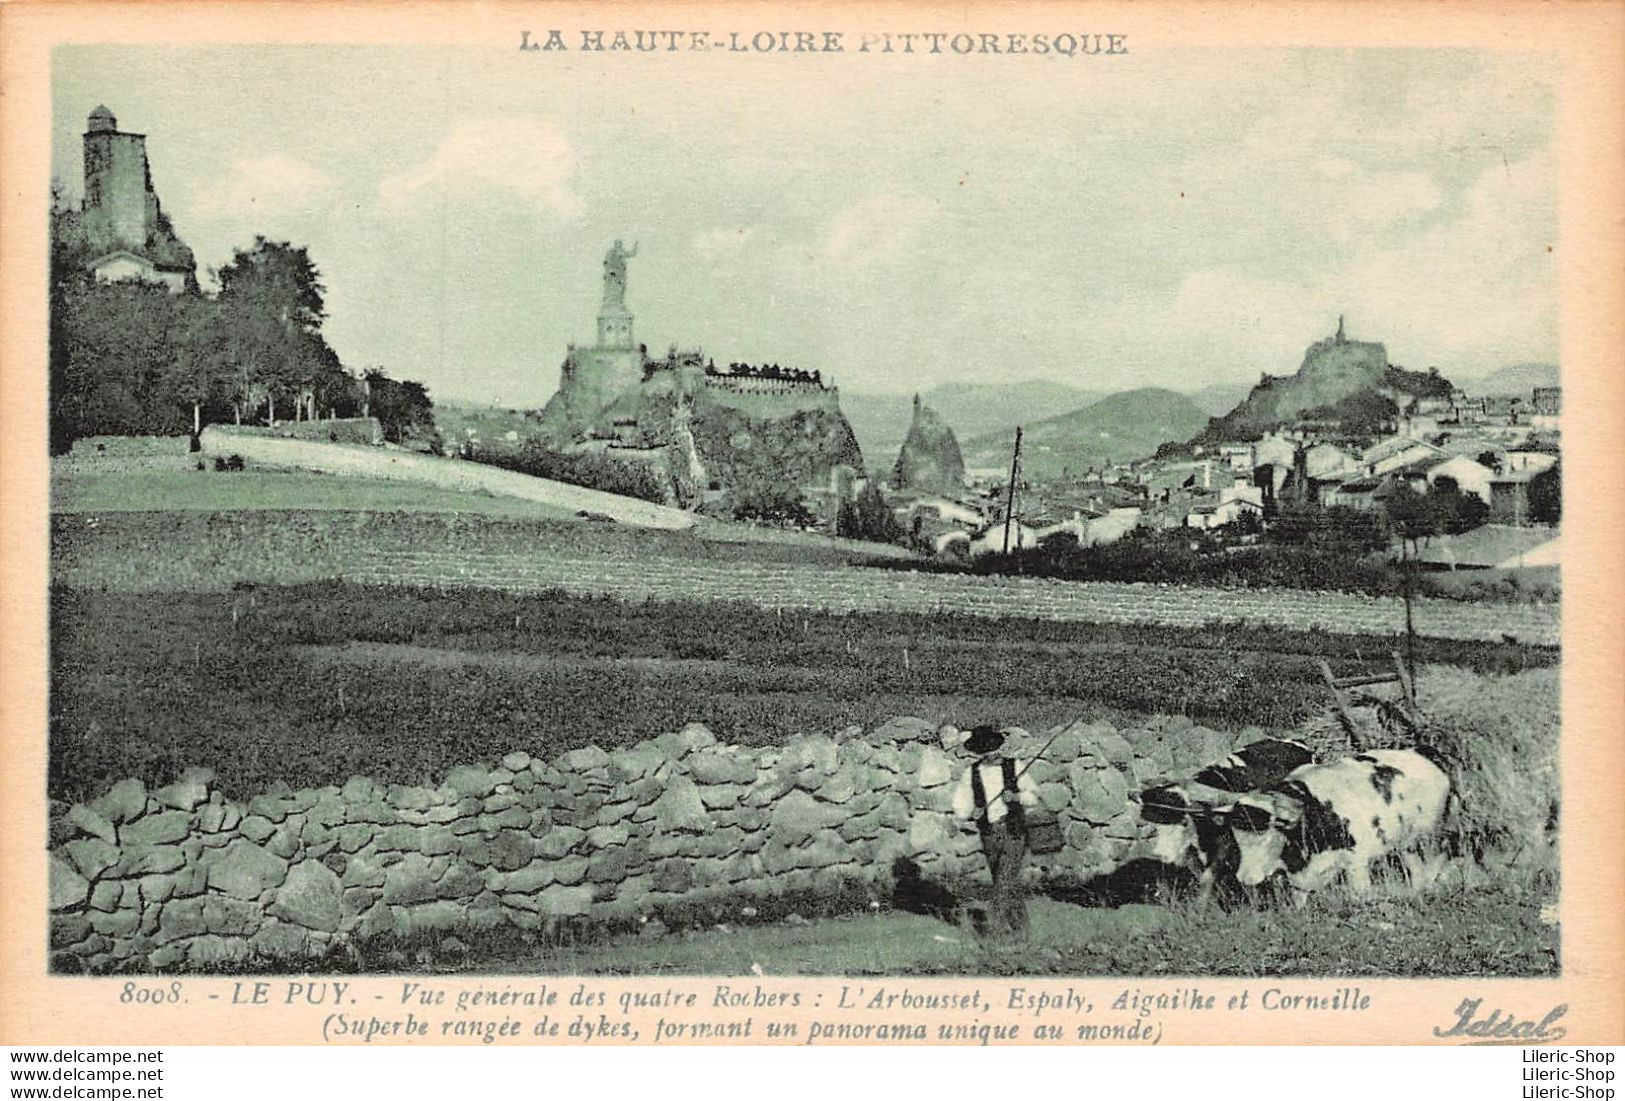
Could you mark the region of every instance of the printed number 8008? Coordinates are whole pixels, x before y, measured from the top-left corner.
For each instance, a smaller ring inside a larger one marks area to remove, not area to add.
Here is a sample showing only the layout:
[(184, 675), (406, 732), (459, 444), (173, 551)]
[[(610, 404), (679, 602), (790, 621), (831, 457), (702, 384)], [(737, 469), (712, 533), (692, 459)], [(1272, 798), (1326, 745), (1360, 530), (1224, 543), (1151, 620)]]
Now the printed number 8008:
[(148, 1004), (173, 1004), (182, 1001), (181, 989), (182, 985), (179, 981), (172, 982), (166, 987), (139, 987), (132, 981), (124, 984), (119, 1000), (121, 1003)]

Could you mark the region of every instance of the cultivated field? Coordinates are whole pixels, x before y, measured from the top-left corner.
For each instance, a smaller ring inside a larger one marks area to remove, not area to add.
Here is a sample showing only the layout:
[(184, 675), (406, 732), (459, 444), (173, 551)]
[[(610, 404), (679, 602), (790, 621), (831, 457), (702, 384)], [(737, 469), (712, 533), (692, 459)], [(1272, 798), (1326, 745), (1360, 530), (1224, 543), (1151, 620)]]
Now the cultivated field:
[[(454, 767), (518, 749), (542, 758), (593, 743), (612, 750), (699, 720), (727, 742), (761, 746), (914, 714), (934, 724), (990, 721), (1040, 729), (1082, 717), (1200, 737), (1198, 728), (1326, 733), (1320, 656), (1340, 674), (1387, 663), (1401, 620), (1395, 602), (1326, 594), (1211, 591), (924, 575), (863, 569), (872, 547), (710, 523), (688, 532), (654, 532), (551, 516), (524, 502), (401, 484), (272, 471), (231, 474), (170, 469), (167, 455), (60, 470), (54, 480), (50, 796), (68, 802), (98, 795), (117, 779), (139, 777), (156, 790), (191, 765), (213, 767), (228, 798), (367, 775), (389, 783), (426, 784)], [(1544, 831), (1550, 793), (1492, 752), (1481, 770), (1474, 806), (1517, 824), (1494, 838), (1493, 871), (1465, 868), (1422, 895), (1391, 883), (1366, 900), (1328, 891), (1297, 911), (1247, 901), (1229, 908), (1180, 896), (1108, 909), (1079, 884), (1051, 883), (1034, 903), (1034, 941), (1024, 946), (993, 946), (938, 920), (890, 911), (883, 883), (859, 897), (778, 900), (671, 915), (636, 932), (574, 925), (477, 939), (373, 937), (337, 967), (573, 973), (784, 973), (1540, 975), (1559, 969), (1550, 861), (1516, 864), (1518, 835)], [(1554, 750), (1557, 726), (1557, 609), (1424, 602), (1419, 611), (1423, 698), (1455, 710), (1463, 746)]]
[[(542, 757), (592, 742), (611, 749), (700, 720), (726, 741), (758, 746), (906, 714), (963, 726), (987, 720), (1038, 729), (1078, 717), (1160, 716), (1222, 728), (1292, 729), (1327, 703), (1314, 659), (1324, 655), (1340, 673), (1387, 662), (1387, 640), (1246, 628), (1193, 630), (901, 614), (777, 614), (748, 604), (634, 603), (552, 594), (452, 593), (330, 584), (261, 588), (250, 607), (245, 593), (102, 593), (57, 589), (52, 600), (52, 796), (79, 799), (126, 775), (163, 785), (188, 764), (213, 767), (227, 792), (252, 792), (273, 781), (320, 786), (356, 773), (415, 784), (459, 764), (518, 748)], [(1496, 643), (1423, 641), (1418, 660), (1496, 673), (1548, 668), (1558, 661), (1554, 650)]]

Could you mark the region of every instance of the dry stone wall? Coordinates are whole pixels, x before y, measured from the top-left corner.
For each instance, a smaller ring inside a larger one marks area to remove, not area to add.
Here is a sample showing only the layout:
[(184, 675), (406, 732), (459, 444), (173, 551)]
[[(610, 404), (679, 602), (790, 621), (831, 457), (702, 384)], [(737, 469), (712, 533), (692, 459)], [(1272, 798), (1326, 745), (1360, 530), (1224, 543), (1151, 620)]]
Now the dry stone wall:
[[(682, 912), (735, 921), (751, 902), (767, 898), (835, 895), (853, 888), (886, 898), (893, 858), (913, 855), (930, 877), (946, 881), (985, 876), (974, 828), (951, 815), (952, 791), (967, 762), (961, 731), (900, 717), (869, 731), (798, 737), (779, 748), (755, 749), (721, 744), (698, 723), (614, 753), (589, 745), (546, 761), (521, 753), (453, 769), (437, 786), (383, 785), (361, 776), (321, 789), (272, 788), (240, 804), (224, 798), (207, 770), (195, 769), (154, 791), (129, 778), (89, 803), (53, 807), (49, 861), (50, 942), (55, 969), (93, 972), (298, 967), (377, 938), (467, 935), (506, 926), (528, 931), (572, 921), (612, 925)], [(1055, 736), (1047, 754), (1030, 768), (1041, 802), (1061, 819), (1067, 846), (1032, 863), (1033, 876), (1106, 873), (1126, 859), (1143, 832), (1128, 793), (1158, 778), (1187, 774), (1247, 741), (1171, 718), (1120, 731), (1105, 722), (1079, 722), (1039, 734), (1012, 733), (1010, 751), (1027, 757)]]

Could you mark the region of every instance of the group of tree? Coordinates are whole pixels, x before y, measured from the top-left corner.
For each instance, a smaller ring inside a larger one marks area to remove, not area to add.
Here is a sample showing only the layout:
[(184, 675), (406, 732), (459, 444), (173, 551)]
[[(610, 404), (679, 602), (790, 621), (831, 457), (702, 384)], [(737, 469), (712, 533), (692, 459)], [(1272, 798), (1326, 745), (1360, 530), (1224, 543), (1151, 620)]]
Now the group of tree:
[(58, 210), (52, 219), (49, 357), (51, 443), (55, 453), (66, 451), (78, 437), (97, 435), (178, 435), (211, 423), (264, 424), (272, 421), (377, 415), (394, 443), (433, 435), (432, 405), (422, 384), (392, 380), (379, 368), (359, 377), (347, 370), (322, 334), (325, 288), (307, 249), (260, 237), (216, 271), (217, 294), (172, 293), (162, 285), (143, 282), (101, 282), (87, 270), (87, 252)]
[(842, 501), (837, 512), (837, 535), (841, 537), (880, 543), (896, 543), (902, 541), (904, 533), (874, 480), (870, 479), (851, 502)]

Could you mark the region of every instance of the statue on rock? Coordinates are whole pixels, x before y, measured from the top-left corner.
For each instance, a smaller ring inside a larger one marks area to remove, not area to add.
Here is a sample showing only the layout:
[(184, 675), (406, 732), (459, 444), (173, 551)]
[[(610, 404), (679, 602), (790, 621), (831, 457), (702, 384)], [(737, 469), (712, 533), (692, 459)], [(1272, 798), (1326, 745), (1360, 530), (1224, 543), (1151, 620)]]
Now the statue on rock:
[(603, 305), (607, 307), (624, 307), (627, 276), (627, 261), (637, 255), (638, 247), (636, 241), (631, 250), (625, 249), (621, 240), (616, 239), (604, 259), (604, 282)]

